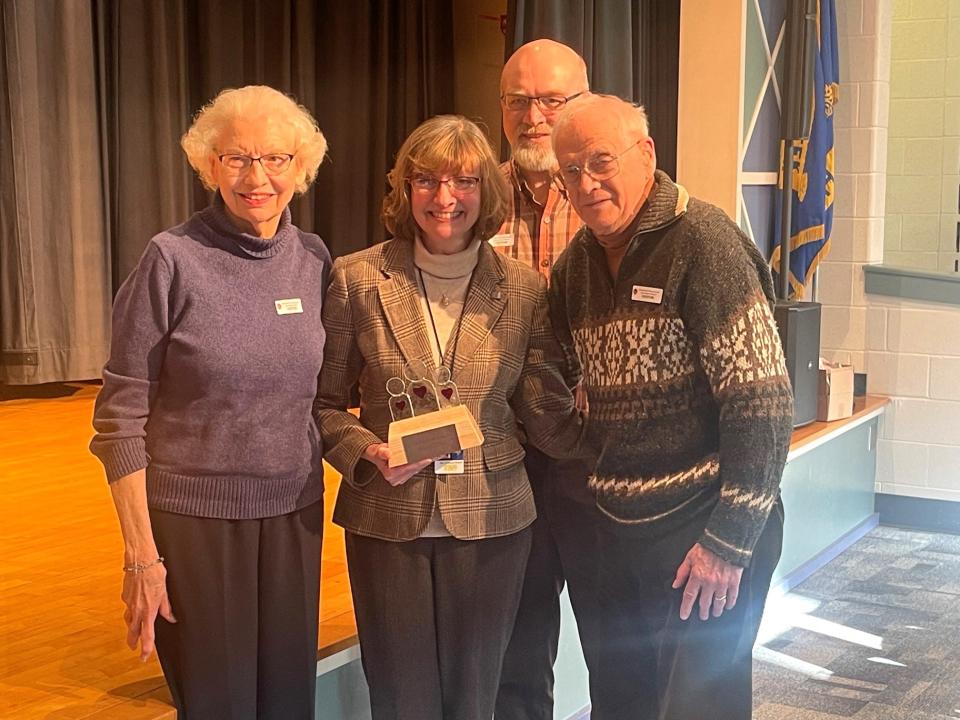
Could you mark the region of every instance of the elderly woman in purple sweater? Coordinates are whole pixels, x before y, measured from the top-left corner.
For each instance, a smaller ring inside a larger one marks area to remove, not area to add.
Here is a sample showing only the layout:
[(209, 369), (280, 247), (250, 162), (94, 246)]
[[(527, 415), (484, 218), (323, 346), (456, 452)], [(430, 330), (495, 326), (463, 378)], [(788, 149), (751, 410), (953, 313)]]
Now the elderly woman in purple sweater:
[(308, 111), (269, 86), (250, 86), (223, 92), (201, 110), (180, 142), (190, 163), (215, 195), (212, 204), (182, 224), (154, 237), (115, 299), (111, 350), (94, 416), (96, 432), (90, 448), (105, 467), (124, 538), (123, 591), (128, 644), (145, 659), (156, 648), (181, 720), (252, 717), (288, 720), (313, 719), (321, 537), (323, 528), (321, 439), (310, 414), (326, 341), (320, 311), (331, 263), (324, 241), (293, 226), (288, 205), (295, 193), (307, 190), (326, 152), (326, 141)]

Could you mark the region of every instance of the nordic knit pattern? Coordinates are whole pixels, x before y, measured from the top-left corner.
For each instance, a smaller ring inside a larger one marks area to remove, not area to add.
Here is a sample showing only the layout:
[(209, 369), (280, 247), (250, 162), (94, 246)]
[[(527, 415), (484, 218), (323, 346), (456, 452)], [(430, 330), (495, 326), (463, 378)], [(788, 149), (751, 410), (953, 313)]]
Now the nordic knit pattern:
[[(230, 223), (218, 193), (213, 205), (150, 240), (136, 269), (119, 290), (114, 304), (111, 352), (103, 373), (104, 384), (96, 403), (91, 451), (103, 462), (109, 482), (146, 467), (149, 507), (169, 512), (225, 519), (261, 518), (289, 513), (317, 501), (323, 493), (322, 443), (311, 413), (325, 342), (320, 308), (332, 263), (322, 239), (295, 228), (286, 209), (273, 239), (267, 240), (239, 232)], [(298, 299), (302, 312), (280, 313), (275, 301)]]
[[(657, 537), (704, 511), (711, 514), (700, 543), (726, 560), (745, 567), (776, 498), (792, 431), (792, 395), (771, 307), (774, 297), (769, 269), (752, 242), (719, 209), (688, 197), (685, 190), (657, 171), (655, 188), (634, 224), (634, 235), (615, 283), (611, 280), (604, 252), (587, 228), (581, 232), (555, 266), (550, 292), (554, 324), (566, 352), (571, 382), (582, 375), (590, 400), (591, 430), (605, 439), (592, 483), (600, 510), (638, 534)], [(636, 288), (663, 289), (661, 302), (634, 299)]]

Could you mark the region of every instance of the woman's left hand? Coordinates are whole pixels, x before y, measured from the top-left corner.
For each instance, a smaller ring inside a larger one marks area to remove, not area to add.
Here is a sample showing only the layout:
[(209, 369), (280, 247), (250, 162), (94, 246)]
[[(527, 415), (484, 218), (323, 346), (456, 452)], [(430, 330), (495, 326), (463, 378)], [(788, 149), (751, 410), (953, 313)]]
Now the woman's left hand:
[(363, 454), (363, 458), (374, 464), (389, 484), (395, 487), (403, 484), (412, 477), (432, 463), (434, 459), (428, 459), (391, 468), (389, 465), (390, 453), (389, 445), (385, 443), (375, 443), (368, 446)]
[(146, 662), (155, 648), (155, 625), (158, 615), (171, 623), (176, 623), (167, 593), (166, 582), (166, 569), (161, 562), (141, 572), (135, 573), (125, 572), (121, 597), (125, 605), (124, 619), (127, 625), (127, 645), (135, 651), (139, 642), (141, 661)]

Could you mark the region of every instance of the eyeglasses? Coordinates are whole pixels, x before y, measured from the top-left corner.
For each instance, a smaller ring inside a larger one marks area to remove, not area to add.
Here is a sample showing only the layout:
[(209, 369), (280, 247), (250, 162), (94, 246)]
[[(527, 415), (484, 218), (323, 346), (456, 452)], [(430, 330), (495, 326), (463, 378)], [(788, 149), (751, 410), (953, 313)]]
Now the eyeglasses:
[(434, 194), (442, 183), (447, 185), (452, 195), (459, 197), (469, 195), (476, 191), (479, 186), (480, 178), (467, 176), (457, 176), (441, 180), (430, 175), (420, 174), (409, 177), (408, 181), (415, 192), (427, 194)]
[(282, 153), (272, 153), (257, 157), (240, 154), (224, 154), (218, 156), (223, 167), (232, 175), (242, 175), (250, 169), (254, 161), (258, 161), (267, 175), (277, 175), (283, 173), (291, 164), (294, 154)]
[(560, 178), (566, 187), (576, 186), (580, 181), (583, 174), (585, 173), (596, 181), (601, 181), (609, 179), (617, 175), (620, 171), (619, 158), (641, 143), (641, 141), (636, 141), (618, 155), (600, 154), (589, 158), (582, 167), (575, 165), (569, 165), (561, 168), (559, 172)]
[(570, 96), (555, 95), (539, 96), (529, 96), (517, 93), (509, 93), (502, 95), (500, 99), (507, 110), (513, 112), (525, 112), (529, 107), (532, 102), (537, 102), (542, 112), (556, 112), (563, 108), (566, 103), (584, 94), (584, 92), (579, 92)]

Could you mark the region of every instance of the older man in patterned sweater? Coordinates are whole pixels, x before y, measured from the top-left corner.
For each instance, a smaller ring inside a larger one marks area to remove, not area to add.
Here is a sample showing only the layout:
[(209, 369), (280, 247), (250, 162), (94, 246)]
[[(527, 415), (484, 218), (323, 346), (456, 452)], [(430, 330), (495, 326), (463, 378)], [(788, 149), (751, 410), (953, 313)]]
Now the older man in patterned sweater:
[(590, 400), (591, 421), (605, 443), (590, 483), (601, 511), (610, 519), (601, 528), (598, 591), (606, 609), (600, 678), (593, 683), (592, 720), (654, 718), (674, 720), (709, 717), (737, 720), (751, 718), (751, 654), (772, 574), (781, 552), (783, 514), (779, 485), (792, 431), (792, 395), (771, 310), (773, 294), (769, 269), (753, 244), (720, 209), (694, 199), (658, 170), (644, 110), (614, 97), (596, 95), (572, 101), (557, 120), (552, 139), (569, 198), (586, 225), (555, 265), (550, 289), (555, 328), (568, 353), (571, 382), (582, 379)]

